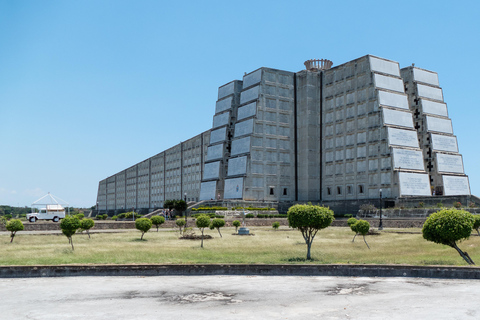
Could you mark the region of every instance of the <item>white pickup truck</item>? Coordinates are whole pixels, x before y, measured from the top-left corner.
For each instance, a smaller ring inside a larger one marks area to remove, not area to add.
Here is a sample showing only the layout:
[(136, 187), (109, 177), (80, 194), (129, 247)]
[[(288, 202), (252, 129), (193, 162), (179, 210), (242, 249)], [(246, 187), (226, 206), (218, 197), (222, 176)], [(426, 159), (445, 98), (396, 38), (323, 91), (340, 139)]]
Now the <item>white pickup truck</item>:
[(52, 204), (54, 205), (48, 205), (44, 208), (39, 209), (39, 212), (35, 212), (29, 213), (26, 216), (27, 220), (28, 220), (33, 223), (37, 221), (38, 220), (51, 220), (57, 223), (60, 219), (65, 218), (65, 210), (61, 205), (57, 204)]

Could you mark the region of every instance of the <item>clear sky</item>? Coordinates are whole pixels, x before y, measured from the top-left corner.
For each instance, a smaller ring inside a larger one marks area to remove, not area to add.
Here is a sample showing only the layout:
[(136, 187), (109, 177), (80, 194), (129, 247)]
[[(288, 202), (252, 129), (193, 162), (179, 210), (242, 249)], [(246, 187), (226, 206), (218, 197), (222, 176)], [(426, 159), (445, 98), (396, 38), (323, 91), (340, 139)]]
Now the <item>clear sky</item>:
[(65, 200), (72, 206), (87, 207), (94, 205), (99, 181), (200, 133), (211, 128), (218, 87), (260, 67), (268, 67), (295, 72), (304, 69), (303, 61), (315, 58), (328, 58), (336, 65), (370, 54), (397, 61), (404, 67), (412, 65), (437, 72), (451, 118), (473, 194), (480, 195), (479, 141), (480, 95), (480, 2), (476, 1), (238, 1), (124, 1), (118, 0), (48, 1), (0, 0), (0, 204), (19, 206), (29, 205), (48, 192)]

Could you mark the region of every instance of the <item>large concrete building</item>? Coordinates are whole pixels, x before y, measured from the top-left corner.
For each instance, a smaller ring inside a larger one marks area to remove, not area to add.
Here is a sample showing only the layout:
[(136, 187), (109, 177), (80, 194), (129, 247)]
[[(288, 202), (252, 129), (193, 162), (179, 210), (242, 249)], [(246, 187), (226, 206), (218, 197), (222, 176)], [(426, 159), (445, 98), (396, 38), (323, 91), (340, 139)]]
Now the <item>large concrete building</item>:
[(150, 209), (161, 208), (166, 199), (183, 199), (186, 194), (187, 201), (216, 200), (233, 200), (283, 202), (307, 201), (329, 203), (344, 201), (360, 202), (378, 198), (381, 189), (384, 197), (393, 201), (414, 196), (428, 197), (470, 195), (469, 181), (464, 172), (463, 163), (436, 73), (412, 66), (401, 69), (397, 62), (368, 55), (334, 67), (329, 60), (310, 60), (305, 63), (306, 69), (297, 73), (263, 67), (220, 87), (211, 129), (101, 181), (99, 185), (97, 200), (99, 210)]

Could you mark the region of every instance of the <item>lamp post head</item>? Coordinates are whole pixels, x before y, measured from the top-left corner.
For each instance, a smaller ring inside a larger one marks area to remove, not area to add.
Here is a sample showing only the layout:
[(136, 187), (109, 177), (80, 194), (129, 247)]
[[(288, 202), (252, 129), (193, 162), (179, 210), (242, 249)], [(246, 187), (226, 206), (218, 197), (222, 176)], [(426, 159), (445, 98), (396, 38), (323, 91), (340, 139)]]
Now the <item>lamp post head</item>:
[(379, 189), (379, 192), (381, 198), (382, 196), (382, 189)]

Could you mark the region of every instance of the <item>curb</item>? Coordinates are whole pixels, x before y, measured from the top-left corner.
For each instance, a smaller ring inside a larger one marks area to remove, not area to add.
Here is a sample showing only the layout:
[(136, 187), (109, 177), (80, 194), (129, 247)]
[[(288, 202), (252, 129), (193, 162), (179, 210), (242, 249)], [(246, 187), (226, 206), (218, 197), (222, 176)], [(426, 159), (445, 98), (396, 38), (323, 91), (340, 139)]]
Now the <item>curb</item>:
[(0, 266), (0, 278), (62, 277), (83, 276), (190, 276), (235, 275), (287, 276), (338, 276), (361, 277), (410, 277), (456, 279), (480, 279), (480, 267), (426, 266), (396, 265), (273, 265), (261, 264), (257, 265), (229, 264), (173, 265), (147, 264), (149, 265), (68, 265), (46, 266)]

